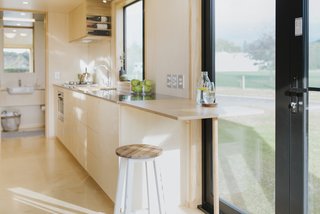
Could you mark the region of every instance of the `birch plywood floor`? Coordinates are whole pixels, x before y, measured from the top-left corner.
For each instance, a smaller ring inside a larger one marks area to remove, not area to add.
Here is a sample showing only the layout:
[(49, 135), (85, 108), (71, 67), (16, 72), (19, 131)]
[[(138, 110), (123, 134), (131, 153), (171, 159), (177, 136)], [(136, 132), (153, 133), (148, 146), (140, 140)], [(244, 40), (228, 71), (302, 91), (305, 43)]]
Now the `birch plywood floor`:
[(12, 214), (29, 213), (36, 214), (41, 213), (104, 213), (109, 214), (113, 213), (113, 203), (93, 180), (60, 143), (54, 140), (47, 140), (42, 137), (31, 137), (33, 138), (10, 139), (2, 139), (0, 150), (0, 213)]
[[(77, 162), (67, 150), (57, 140), (40, 137), (28, 137), (30, 138), (2, 139), (0, 146), (0, 214), (22, 214), (26, 213), (35, 214), (44, 214), (48, 213), (61, 214), (76, 214), (80, 213), (101, 214), (113, 214), (113, 210), (114, 204), (87, 173)], [(200, 210), (175, 207), (167, 208), (167, 214), (201, 214)], [(143, 211), (140, 213), (147, 213)]]

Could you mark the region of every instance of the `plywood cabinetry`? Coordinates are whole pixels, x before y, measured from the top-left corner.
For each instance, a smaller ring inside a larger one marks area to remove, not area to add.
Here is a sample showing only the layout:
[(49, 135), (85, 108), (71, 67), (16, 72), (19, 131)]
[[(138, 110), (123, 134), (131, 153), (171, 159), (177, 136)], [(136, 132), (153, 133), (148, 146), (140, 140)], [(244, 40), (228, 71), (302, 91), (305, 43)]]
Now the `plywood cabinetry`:
[(72, 41), (80, 39), (86, 36), (87, 35), (86, 24), (86, 5), (87, 4), (83, 3), (81, 4), (70, 12), (69, 17), (69, 40)]
[(64, 95), (64, 110), (65, 110), (63, 124), (56, 115), (56, 135), (59, 139), (82, 166), (113, 201), (115, 198), (118, 169), (118, 159), (115, 154), (115, 150), (119, 144), (119, 116), (119, 107), (117, 104), (70, 90), (60, 89), (56, 89), (56, 95), (58, 90), (63, 91)]
[(89, 173), (110, 197), (113, 201), (115, 198), (118, 170), (118, 159), (115, 154), (115, 150), (119, 145), (119, 105), (114, 103), (91, 97), (88, 97), (87, 103), (88, 117), (87, 121), (88, 141), (87, 147), (88, 157), (88, 171)]
[(105, 36), (111, 36), (111, 13), (110, 4), (105, 4), (101, 1), (91, 0), (87, 0), (69, 12), (69, 41), (78, 41), (76, 40), (87, 38), (92, 40), (97, 39), (102, 39), (107, 37)]

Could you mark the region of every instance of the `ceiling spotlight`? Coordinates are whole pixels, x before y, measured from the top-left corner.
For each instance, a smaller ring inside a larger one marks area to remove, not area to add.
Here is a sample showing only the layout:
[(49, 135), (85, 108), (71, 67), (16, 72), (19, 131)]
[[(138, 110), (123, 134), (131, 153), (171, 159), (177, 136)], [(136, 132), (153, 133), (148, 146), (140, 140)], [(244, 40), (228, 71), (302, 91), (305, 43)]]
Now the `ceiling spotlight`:
[(27, 1), (23, 1), (22, 4), (27, 5), (30, 3)]
[(103, 3), (107, 3), (107, 0), (102, 0)]

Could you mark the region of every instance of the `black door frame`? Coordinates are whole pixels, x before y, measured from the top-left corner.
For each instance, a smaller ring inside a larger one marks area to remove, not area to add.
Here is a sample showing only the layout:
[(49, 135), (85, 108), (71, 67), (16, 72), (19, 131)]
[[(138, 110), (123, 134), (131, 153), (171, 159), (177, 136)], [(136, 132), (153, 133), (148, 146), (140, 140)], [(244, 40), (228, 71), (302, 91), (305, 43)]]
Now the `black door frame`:
[[(308, 158), (307, 135), (307, 118), (308, 114), (307, 110), (308, 102), (307, 84), (308, 76), (308, 0), (278, 0), (276, 3), (276, 83), (276, 213), (286, 214), (292, 213), (307, 214), (308, 196), (307, 182), (308, 174)], [(298, 34), (297, 30), (295, 26), (299, 18), (302, 18), (302, 35)], [(290, 104), (297, 101), (298, 104), (296, 113), (292, 112)]]
[[(308, 167), (307, 128), (307, 117), (308, 95), (307, 91), (308, 69), (308, 4), (307, 0), (276, 0), (276, 107), (276, 191), (276, 213), (283, 214), (290, 213), (307, 214), (308, 194), (307, 190)], [(215, 80), (215, 24), (214, 10), (215, 0), (202, 0), (202, 70), (208, 71), (210, 79)], [(211, 154), (212, 125), (211, 120), (202, 120), (202, 204), (197, 207), (206, 213), (213, 213), (212, 172), (212, 152)], [(243, 213), (243, 212), (227, 202), (220, 199), (220, 212), (225, 213)], [(295, 36), (295, 19), (302, 16), (302, 35)], [(290, 112), (289, 106), (293, 102), (298, 102), (298, 109), (297, 113)]]

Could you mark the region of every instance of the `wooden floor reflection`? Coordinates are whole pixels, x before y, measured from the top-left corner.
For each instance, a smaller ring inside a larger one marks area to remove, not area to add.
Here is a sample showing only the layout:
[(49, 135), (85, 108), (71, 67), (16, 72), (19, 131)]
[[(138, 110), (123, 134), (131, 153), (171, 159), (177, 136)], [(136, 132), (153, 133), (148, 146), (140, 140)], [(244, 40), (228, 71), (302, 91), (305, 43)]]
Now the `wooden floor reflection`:
[(15, 213), (30, 213), (34, 214), (39, 213), (105, 213), (109, 214), (113, 213), (113, 203), (94, 181), (60, 143), (53, 139), (48, 140), (42, 137), (30, 137), (32, 138), (10, 139), (2, 139), (0, 150), (0, 213), (12, 214)]

